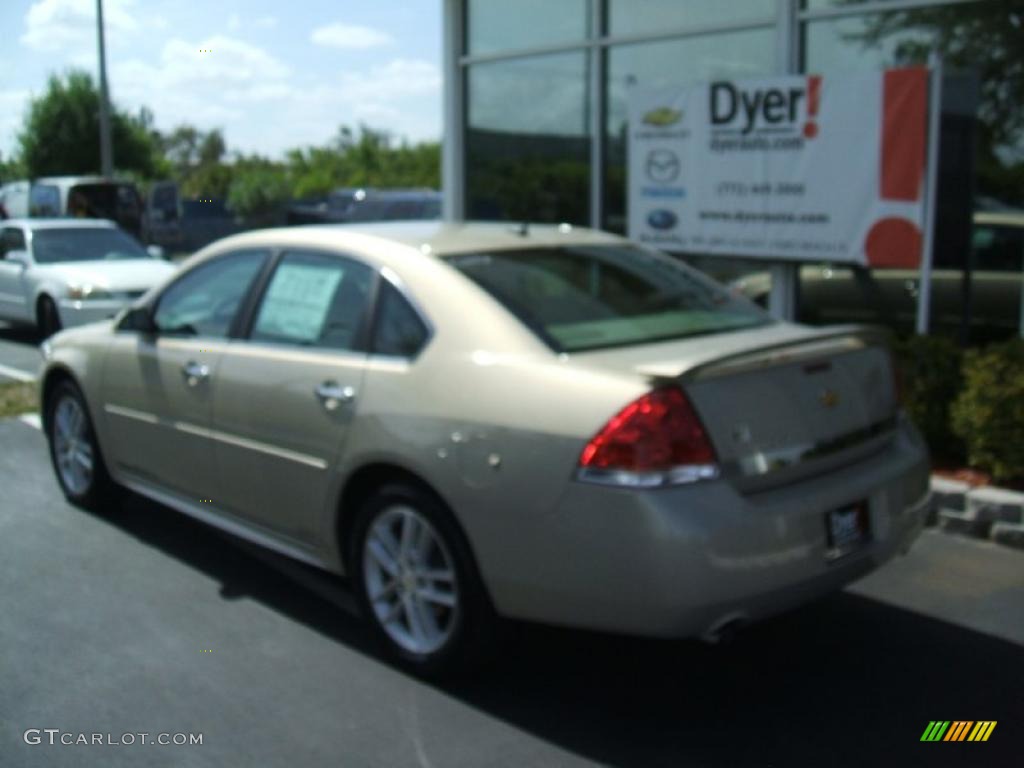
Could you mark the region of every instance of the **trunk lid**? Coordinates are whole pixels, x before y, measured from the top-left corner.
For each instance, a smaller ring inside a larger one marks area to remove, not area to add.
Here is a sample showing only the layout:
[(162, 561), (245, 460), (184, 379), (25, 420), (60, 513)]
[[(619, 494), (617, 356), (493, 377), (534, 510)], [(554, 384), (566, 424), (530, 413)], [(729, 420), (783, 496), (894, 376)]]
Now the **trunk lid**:
[(847, 464), (882, 448), (893, 435), (898, 409), (891, 358), (884, 335), (862, 327), (815, 329), (779, 324), (760, 329), (584, 355), (577, 361), (641, 374), (651, 379), (653, 385), (675, 382), (683, 387), (705, 425), (719, 459), (724, 477), (745, 492), (766, 490)]

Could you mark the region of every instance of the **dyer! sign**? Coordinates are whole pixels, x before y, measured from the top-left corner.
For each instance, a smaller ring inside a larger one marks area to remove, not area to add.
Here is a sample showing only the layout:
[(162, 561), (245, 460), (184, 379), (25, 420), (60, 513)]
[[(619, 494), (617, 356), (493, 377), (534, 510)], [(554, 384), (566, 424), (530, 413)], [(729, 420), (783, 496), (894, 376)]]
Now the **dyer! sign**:
[(630, 101), (629, 154), (629, 230), (631, 237), (667, 250), (780, 259), (853, 262), (877, 266), (917, 267), (921, 260), (926, 168), (928, 73), (923, 67), (835, 77), (793, 76), (743, 80), (722, 80), (685, 88), (633, 91)]

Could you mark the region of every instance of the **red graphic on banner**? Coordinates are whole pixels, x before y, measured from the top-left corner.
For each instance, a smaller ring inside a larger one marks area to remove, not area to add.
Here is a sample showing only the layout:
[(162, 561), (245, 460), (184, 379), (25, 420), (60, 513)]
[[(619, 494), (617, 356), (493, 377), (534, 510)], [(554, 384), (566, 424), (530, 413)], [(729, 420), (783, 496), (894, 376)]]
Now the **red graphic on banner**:
[(803, 131), (805, 138), (812, 139), (818, 135), (818, 126), (815, 120), (819, 112), (820, 100), (820, 96), (821, 76), (810, 76), (808, 79), (808, 92), (807, 90), (808, 106), (807, 110), (808, 122), (804, 124)]
[[(909, 68), (884, 71), (880, 191), (882, 201), (915, 203), (919, 201), (922, 192), (926, 164), (928, 72), (925, 68)], [(901, 217), (888, 217), (874, 223), (866, 239), (865, 248), (868, 264), (874, 267), (918, 268), (921, 258), (923, 236), (915, 222)]]

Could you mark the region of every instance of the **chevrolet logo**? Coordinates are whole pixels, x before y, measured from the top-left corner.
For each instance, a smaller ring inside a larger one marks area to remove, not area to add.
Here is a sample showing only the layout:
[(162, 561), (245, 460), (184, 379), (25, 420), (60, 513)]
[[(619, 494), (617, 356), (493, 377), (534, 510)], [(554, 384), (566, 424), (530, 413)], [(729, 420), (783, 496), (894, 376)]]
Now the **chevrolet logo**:
[(829, 389), (823, 389), (819, 395), (819, 401), (822, 406), (826, 408), (833, 408), (839, 404), (840, 400), (840, 396), (836, 391)]

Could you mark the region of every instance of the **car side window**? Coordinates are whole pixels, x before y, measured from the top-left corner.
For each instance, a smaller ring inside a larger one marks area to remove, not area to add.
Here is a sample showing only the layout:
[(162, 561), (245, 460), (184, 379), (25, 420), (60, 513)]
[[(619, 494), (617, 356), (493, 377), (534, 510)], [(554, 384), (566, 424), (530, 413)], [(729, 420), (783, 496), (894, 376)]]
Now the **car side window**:
[(226, 338), (233, 322), (244, 299), (260, 271), (268, 255), (266, 250), (259, 249), (234, 252), (217, 258), (190, 271), (166, 289), (158, 301), (154, 321), (159, 332), (165, 334)]
[(0, 239), (0, 259), (6, 258), (8, 252), (18, 250), (26, 250), (24, 235), (23, 231), (19, 228), (13, 227), (7, 227), (3, 229)]
[(372, 344), (372, 352), (381, 355), (404, 357), (413, 357), (423, 348), (428, 336), (428, 329), (418, 314), (396, 288), (387, 281), (382, 280), (378, 301), (377, 319)]
[(56, 217), (61, 215), (60, 204), (60, 191), (56, 186), (45, 184), (32, 186), (29, 195), (29, 217)]
[(976, 225), (973, 235), (973, 246), (975, 253), (974, 269), (981, 271), (1018, 272), (1022, 269), (1022, 259), (1024, 259), (1024, 227), (1015, 227), (992, 225)]
[(252, 340), (345, 351), (357, 349), (360, 328), (365, 318), (373, 272), (368, 266), (340, 256), (308, 252), (291, 252), (284, 255), (278, 264), (261, 299), (250, 336)]

